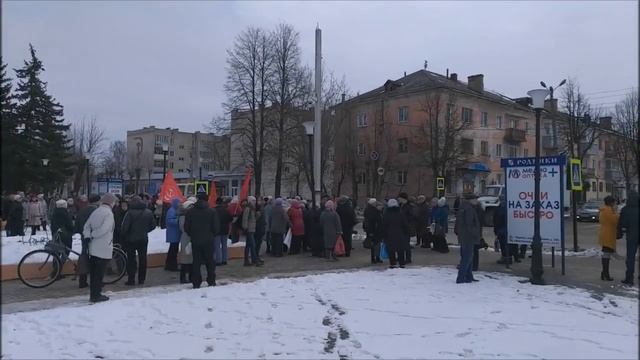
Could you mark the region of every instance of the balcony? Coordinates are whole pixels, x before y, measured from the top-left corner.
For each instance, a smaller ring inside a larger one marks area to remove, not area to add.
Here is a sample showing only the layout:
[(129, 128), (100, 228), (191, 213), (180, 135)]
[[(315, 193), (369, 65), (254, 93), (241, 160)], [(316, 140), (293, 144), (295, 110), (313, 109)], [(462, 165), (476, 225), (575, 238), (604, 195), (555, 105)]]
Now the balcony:
[(615, 159), (617, 158), (617, 154), (615, 148), (612, 146), (607, 146), (605, 149), (604, 154), (605, 158), (610, 159)]
[(546, 150), (555, 150), (559, 147), (557, 139), (555, 136), (543, 136), (542, 139), (542, 148)]
[(595, 169), (593, 168), (582, 168), (582, 173), (583, 179), (590, 178), (595, 178)]
[(513, 128), (507, 128), (505, 131), (504, 140), (511, 143), (521, 143), (526, 141), (526, 134), (525, 130)]

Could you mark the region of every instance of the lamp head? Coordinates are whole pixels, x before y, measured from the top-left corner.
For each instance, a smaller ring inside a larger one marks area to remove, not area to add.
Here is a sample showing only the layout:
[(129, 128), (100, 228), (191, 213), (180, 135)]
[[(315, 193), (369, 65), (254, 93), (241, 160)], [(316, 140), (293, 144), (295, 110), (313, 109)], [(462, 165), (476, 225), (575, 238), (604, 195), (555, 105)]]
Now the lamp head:
[(556, 88), (557, 88), (565, 84), (566, 83), (566, 79), (563, 79)]
[(307, 121), (302, 124), (304, 126), (306, 135), (308, 135), (310, 136), (314, 134), (314, 128), (315, 124), (314, 121)]
[(45, 167), (48, 166), (49, 160), (50, 159), (44, 158), (42, 160), (43, 167), (44, 165)]
[(542, 87), (547, 88), (546, 83), (545, 85), (544, 81), (541, 81), (540, 83)]
[(169, 145), (167, 143), (163, 143), (162, 146), (162, 151), (166, 152), (167, 150), (168, 152)]
[(543, 109), (544, 107), (544, 101), (546, 97), (550, 94), (550, 91), (546, 89), (535, 89), (527, 92), (527, 95), (531, 97), (532, 99), (532, 104), (535, 109)]

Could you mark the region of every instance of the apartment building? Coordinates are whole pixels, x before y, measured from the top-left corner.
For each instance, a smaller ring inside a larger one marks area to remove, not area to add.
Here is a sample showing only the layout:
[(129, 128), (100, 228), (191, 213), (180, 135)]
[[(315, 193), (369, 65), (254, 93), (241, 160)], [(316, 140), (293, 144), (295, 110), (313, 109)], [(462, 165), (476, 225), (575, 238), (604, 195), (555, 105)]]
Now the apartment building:
[[(457, 74), (453, 73), (447, 76), (424, 70), (420, 70), (394, 81), (390, 80), (378, 88), (348, 100), (336, 107), (340, 124), (339, 133), (344, 135), (345, 140), (336, 147), (336, 163), (334, 177), (334, 189), (340, 193), (353, 194), (361, 205), (366, 197), (393, 197), (402, 191), (412, 194), (435, 194), (435, 174), (446, 178), (446, 194), (469, 192), (483, 193), (487, 185), (504, 183), (503, 171), (500, 167), (500, 158), (505, 157), (534, 156), (533, 141), (535, 118), (529, 107), (495, 92), (485, 90), (483, 74), (470, 76), (467, 83), (458, 80)], [(441, 148), (456, 147), (460, 149), (455, 160), (446, 165), (446, 173), (434, 174), (429, 156), (432, 146)], [(450, 141), (449, 136), (441, 134), (438, 145), (433, 141), (436, 137), (430, 135), (430, 124), (437, 120), (442, 128), (449, 124), (463, 129), (455, 132), (456, 142)]]

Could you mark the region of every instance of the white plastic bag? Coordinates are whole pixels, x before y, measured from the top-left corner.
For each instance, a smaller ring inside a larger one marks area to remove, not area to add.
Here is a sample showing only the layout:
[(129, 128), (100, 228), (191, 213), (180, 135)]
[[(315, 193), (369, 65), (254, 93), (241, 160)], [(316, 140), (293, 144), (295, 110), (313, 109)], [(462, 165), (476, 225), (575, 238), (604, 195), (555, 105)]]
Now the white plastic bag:
[(287, 246), (287, 248), (290, 248), (291, 246), (292, 234), (291, 229), (289, 229), (284, 239), (283, 244)]
[(184, 251), (185, 255), (191, 255), (192, 253), (192, 246), (190, 241), (185, 247)]

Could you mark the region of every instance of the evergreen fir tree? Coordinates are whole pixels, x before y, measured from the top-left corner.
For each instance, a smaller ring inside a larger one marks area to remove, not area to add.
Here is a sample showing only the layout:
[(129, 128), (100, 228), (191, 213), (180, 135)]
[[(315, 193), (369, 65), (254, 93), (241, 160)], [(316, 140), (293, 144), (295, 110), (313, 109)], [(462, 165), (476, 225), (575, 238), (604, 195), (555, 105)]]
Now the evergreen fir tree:
[[(18, 81), (15, 96), (17, 100), (16, 113), (17, 126), (20, 131), (19, 151), (16, 157), (18, 163), (16, 175), (26, 190), (51, 190), (64, 182), (66, 178), (72, 174), (70, 158), (71, 150), (70, 141), (67, 137), (67, 131), (70, 125), (64, 123), (63, 114), (63, 107), (51, 96), (47, 92), (47, 83), (40, 80), (40, 74), (45, 70), (41, 61), (37, 58), (35, 48), (30, 44), (30, 59), (24, 62), (23, 68), (15, 70)], [(50, 159), (47, 167), (43, 166), (42, 159)]]
[(17, 189), (16, 177), (12, 170), (16, 168), (16, 163), (14, 154), (18, 140), (15, 112), (15, 104), (12, 92), (12, 87), (11, 78), (7, 77), (6, 66), (0, 58), (0, 98), (1, 124), (2, 160), (1, 170), (2, 174), (1, 187), (3, 191), (13, 191)]

